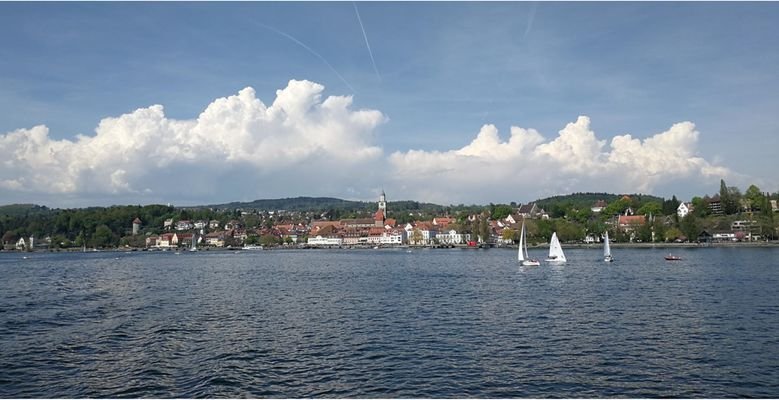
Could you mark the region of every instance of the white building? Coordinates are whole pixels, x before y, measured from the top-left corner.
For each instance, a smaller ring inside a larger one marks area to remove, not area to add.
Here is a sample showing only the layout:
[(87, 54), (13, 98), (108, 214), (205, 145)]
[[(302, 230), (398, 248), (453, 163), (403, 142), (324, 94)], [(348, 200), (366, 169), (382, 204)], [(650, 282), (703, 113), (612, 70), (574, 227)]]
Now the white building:
[[(406, 236), (410, 244), (421, 245), (425, 245), (432, 244), (432, 239), (436, 237), (437, 231), (435, 230), (429, 225), (425, 223), (420, 223), (416, 225), (409, 223), (405, 226)], [(414, 234), (417, 230), (420, 234), (419, 240), (415, 240)]]
[(737, 241), (736, 233), (732, 232), (716, 232), (712, 234), (712, 239), (716, 241)]
[(327, 237), (317, 236), (312, 238), (308, 238), (308, 244), (314, 246), (341, 246), (343, 242), (343, 238), (333, 237)]
[(381, 235), (379, 243), (385, 245), (400, 245), (404, 243), (405, 235), (405, 230), (395, 229), (396, 230), (387, 231)]
[(692, 203), (688, 202), (684, 202), (680, 203), (677, 209), (677, 214), (679, 218), (683, 218), (687, 215), (694, 210)]
[(459, 233), (455, 230), (450, 230), (443, 232), (437, 233), (435, 237), (438, 242), (442, 244), (464, 244), (470, 241), (470, 234), (463, 234)]

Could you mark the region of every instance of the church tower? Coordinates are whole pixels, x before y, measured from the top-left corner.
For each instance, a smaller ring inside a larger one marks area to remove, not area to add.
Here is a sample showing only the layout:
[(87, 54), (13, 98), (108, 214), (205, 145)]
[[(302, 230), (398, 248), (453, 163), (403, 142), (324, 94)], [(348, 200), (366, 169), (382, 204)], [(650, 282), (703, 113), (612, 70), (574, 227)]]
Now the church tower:
[(375, 225), (373, 226), (379, 227), (383, 227), (386, 217), (386, 200), (385, 195), (383, 190), (378, 203), (378, 209), (374, 215), (374, 219)]
[(381, 210), (385, 217), (387, 216), (386, 203), (386, 197), (383, 189), (378, 203), (378, 209)]

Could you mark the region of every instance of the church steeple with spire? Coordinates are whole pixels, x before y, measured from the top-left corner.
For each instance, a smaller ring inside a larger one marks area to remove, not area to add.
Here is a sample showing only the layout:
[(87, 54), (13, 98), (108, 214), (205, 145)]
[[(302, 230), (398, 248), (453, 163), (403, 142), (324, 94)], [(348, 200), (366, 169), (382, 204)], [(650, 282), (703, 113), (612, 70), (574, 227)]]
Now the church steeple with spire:
[(385, 217), (386, 217), (387, 213), (386, 206), (386, 198), (384, 190), (382, 188), (382, 190), (378, 204), (378, 209), (382, 211)]
[(384, 222), (386, 218), (386, 197), (383, 189), (378, 203), (378, 209), (374, 215), (375, 226), (379, 227), (384, 226)]

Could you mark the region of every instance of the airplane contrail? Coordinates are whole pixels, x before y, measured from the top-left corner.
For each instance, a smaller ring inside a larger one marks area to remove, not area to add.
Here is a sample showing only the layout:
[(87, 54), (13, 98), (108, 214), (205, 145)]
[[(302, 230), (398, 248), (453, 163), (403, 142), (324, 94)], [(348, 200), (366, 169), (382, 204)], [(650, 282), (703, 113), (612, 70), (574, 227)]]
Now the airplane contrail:
[(354, 93), (356, 93), (356, 91), (340, 73), (322, 56), (318, 53), (302, 42), (294, 37), (288, 34), (273, 27), (254, 21), (252, 21), (256, 24), (274, 32), (287, 38), (291, 40), (311, 53), (317, 57), (329, 67), (333, 73), (335, 73), (350, 90)]
[(531, 5), (530, 13), (529, 13), (527, 26), (523, 36), (523, 40), (527, 37), (532, 27), (536, 12), (537, 7), (537, 3), (533, 2)]
[(355, 2), (353, 2), (354, 9), (359, 23), (363, 34), (367, 49), (369, 53), (372, 63), (373, 68), (380, 82), (382, 81), (381, 76), (377, 68), (373, 54), (367, 38), (367, 37), (361, 18), (357, 7)]

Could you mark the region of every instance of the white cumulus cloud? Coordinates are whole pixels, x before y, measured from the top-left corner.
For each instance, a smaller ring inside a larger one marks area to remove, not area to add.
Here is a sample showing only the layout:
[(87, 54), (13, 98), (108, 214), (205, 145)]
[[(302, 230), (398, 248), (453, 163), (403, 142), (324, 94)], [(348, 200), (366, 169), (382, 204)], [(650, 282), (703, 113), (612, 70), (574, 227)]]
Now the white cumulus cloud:
[(486, 124), (471, 143), (459, 149), (447, 151), (420, 151), (394, 152), (389, 157), (397, 186), (408, 192), (408, 197), (445, 203), (505, 201), (527, 201), (544, 196), (579, 191), (638, 192), (651, 193), (654, 188), (684, 181), (708, 181), (716, 187), (716, 181), (732, 174), (727, 168), (714, 165), (695, 154), (699, 134), (691, 122), (676, 123), (667, 131), (656, 134), (643, 140), (637, 139), (628, 134), (614, 137), (608, 146), (606, 140), (600, 140), (590, 126), (590, 118), (581, 115), (576, 121), (566, 125), (554, 139), (546, 141), (536, 130), (511, 127), (511, 135), (508, 141), (502, 141), (495, 126)]
[(249, 86), (236, 94), (214, 100), (195, 119), (179, 120), (168, 118), (159, 104), (100, 121), (93, 136), (79, 135), (71, 139), (53, 140), (46, 125), (0, 134), (0, 193), (7, 203), (16, 200), (57, 206), (165, 202), (197, 204), (303, 195), (371, 199), (383, 186), (391, 198), (438, 202), (443, 204), (527, 201), (543, 196), (580, 191), (645, 192), (674, 183), (704, 182), (716, 191), (719, 179), (731, 176), (732, 172), (697, 155), (698, 134), (692, 122), (682, 122), (643, 140), (627, 134), (600, 140), (585, 115), (568, 124), (551, 140), (535, 130), (512, 126), (508, 140), (501, 139), (497, 126), (485, 124), (470, 143), (457, 149), (399, 151), (386, 156), (376, 142), (377, 127), (389, 120), (380, 110), (354, 109), (351, 96), (323, 96), (324, 86), (313, 82), (291, 80), (267, 106)]
[[(53, 140), (45, 126), (17, 130), (0, 136), (0, 156), (5, 160), (0, 175), (0, 191), (10, 193), (77, 196), (114, 196), (120, 204), (122, 199), (170, 199), (206, 202), (213, 198), (234, 199), (250, 199), (280, 195), (336, 193), (345, 185), (359, 184), (360, 176), (346, 171), (381, 162), (383, 151), (373, 144), (376, 127), (388, 119), (377, 110), (353, 110), (351, 97), (337, 96), (322, 98), (323, 86), (312, 82), (292, 80), (285, 89), (277, 90), (275, 101), (267, 107), (256, 95), (254, 89), (248, 87), (231, 96), (213, 101), (195, 120), (178, 120), (167, 118), (161, 105), (155, 105), (113, 118), (101, 120), (93, 136), (78, 135), (74, 140)], [(361, 168), (369, 172), (375, 168)]]

